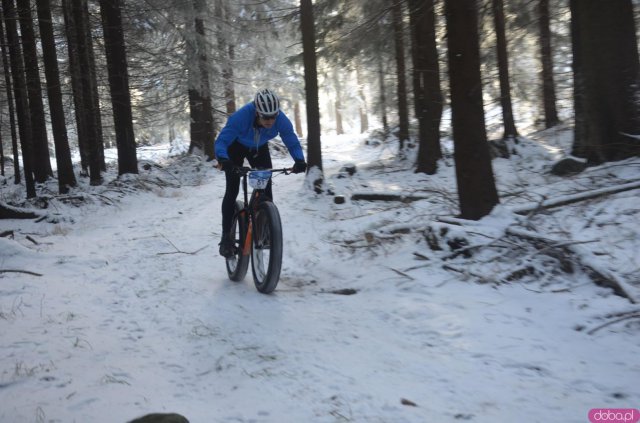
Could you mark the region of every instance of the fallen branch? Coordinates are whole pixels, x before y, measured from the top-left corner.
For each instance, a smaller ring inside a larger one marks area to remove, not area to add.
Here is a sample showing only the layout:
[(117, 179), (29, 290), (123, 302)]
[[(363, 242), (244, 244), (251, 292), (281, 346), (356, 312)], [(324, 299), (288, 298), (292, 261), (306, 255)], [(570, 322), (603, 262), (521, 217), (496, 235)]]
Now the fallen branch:
[(431, 198), (427, 196), (407, 195), (401, 194), (379, 193), (356, 193), (351, 196), (351, 201), (384, 201), (389, 202), (396, 201), (406, 203), (422, 200)]
[(478, 274), (470, 271), (468, 270), (462, 269), (446, 264), (442, 265), (442, 267), (445, 270), (453, 271), (467, 276), (472, 276), (476, 278), (480, 281), (485, 283), (487, 282), (487, 278), (483, 275)]
[(634, 304), (638, 302), (629, 291), (626, 282), (597, 262), (595, 257), (590, 257), (591, 263), (585, 263), (584, 258), (588, 257), (588, 252), (582, 249), (577, 242), (563, 242), (539, 235), (529, 231), (521, 230), (514, 228), (507, 228), (507, 234), (530, 241), (538, 248), (545, 251), (545, 253), (553, 256), (553, 250), (559, 250), (566, 255), (570, 255), (576, 259), (577, 263), (589, 276), (597, 285), (611, 288), (618, 295), (628, 299)]
[(22, 273), (31, 275), (36, 276), (43, 276), (43, 274), (41, 274), (34, 272), (24, 270), (10, 269), (0, 269), (0, 273)]
[(390, 270), (404, 277), (405, 277), (410, 280), (414, 280), (416, 279), (412, 277), (406, 273), (402, 271), (395, 269), (396, 268), (386, 267)]
[(179, 254), (195, 255), (201, 251), (206, 248), (206, 246), (199, 248), (199, 249), (192, 252), (186, 252), (181, 250), (175, 246), (175, 244), (163, 235), (161, 235), (167, 242), (173, 246), (176, 251), (174, 252), (161, 252), (156, 254), (158, 255)]
[(157, 255), (161, 255), (180, 254), (194, 255), (206, 248), (206, 246), (204, 247), (202, 247), (194, 251), (190, 252), (183, 251), (181, 250), (177, 250), (174, 252), (161, 252), (157, 253)]
[(627, 320), (636, 318), (640, 318), (640, 313), (635, 313), (618, 318), (600, 325), (594, 328), (587, 332), (590, 335), (592, 335), (599, 330), (619, 322)]
[(554, 199), (549, 199), (538, 203), (526, 205), (513, 209), (513, 212), (520, 215), (526, 215), (533, 211), (541, 209), (548, 209), (566, 205), (590, 199), (609, 195), (617, 193), (636, 189), (640, 189), (640, 181), (633, 182), (616, 186), (583, 192), (578, 194), (566, 196)]
[(419, 259), (422, 260), (430, 260), (428, 256), (425, 255), (418, 252), (413, 252), (413, 255)]

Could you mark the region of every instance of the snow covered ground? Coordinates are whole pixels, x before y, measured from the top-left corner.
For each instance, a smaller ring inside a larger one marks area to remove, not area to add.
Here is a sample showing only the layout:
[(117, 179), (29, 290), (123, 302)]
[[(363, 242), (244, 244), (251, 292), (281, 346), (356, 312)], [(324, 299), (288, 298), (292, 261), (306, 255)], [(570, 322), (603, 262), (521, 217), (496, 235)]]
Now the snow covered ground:
[[(591, 408), (637, 408), (640, 403), (640, 306), (595, 285), (574, 262), (573, 274), (560, 270), (568, 264), (516, 238), (504, 236), (507, 228), (528, 230), (579, 248), (580, 261), (606, 268), (640, 300), (640, 208), (638, 189), (526, 216), (512, 213), (516, 206), (640, 179), (640, 159), (608, 164), (567, 179), (548, 175), (549, 165), (567, 152), (570, 131), (555, 130), (538, 133), (516, 147), (520, 155), (493, 161), (502, 203), (482, 221), (451, 225), (458, 206), (452, 157), (444, 158), (436, 176), (412, 173), (411, 162), (393, 159), (394, 148), (366, 145), (364, 136), (323, 136), (323, 156), (327, 183), (334, 193), (347, 196), (346, 204), (335, 204), (331, 195), (315, 195), (305, 188), (301, 174), (274, 178), (274, 191), (284, 225), (285, 253), (280, 285), (271, 296), (257, 293), (249, 275), (243, 283), (230, 282), (216, 248), (220, 235), (220, 205), (224, 187), (224, 175), (193, 156), (168, 159), (167, 148), (146, 149), (140, 175), (118, 182), (111, 172), (104, 187), (81, 187), (68, 196), (49, 198), (47, 221), (0, 220), (0, 232), (14, 231), (0, 241), (0, 422), (124, 422), (150, 412), (178, 412), (193, 422), (586, 422)], [(408, 202), (349, 201), (351, 194), (372, 192), (424, 196), (423, 200)], [(7, 177), (0, 200), (15, 201), (14, 190)], [(449, 245), (473, 246), (466, 255), (453, 252)], [(346, 163), (358, 166), (353, 177), (339, 171)], [(276, 165), (290, 165), (287, 155), (274, 153)]]

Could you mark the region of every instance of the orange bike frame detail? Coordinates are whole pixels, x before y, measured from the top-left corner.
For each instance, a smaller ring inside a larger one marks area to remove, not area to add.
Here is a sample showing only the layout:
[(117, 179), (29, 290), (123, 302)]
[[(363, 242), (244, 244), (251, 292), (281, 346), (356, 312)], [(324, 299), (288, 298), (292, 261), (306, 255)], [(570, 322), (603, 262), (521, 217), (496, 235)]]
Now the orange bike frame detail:
[[(251, 250), (252, 234), (252, 221), (251, 214), (249, 214), (248, 219), (248, 224), (247, 233), (244, 242), (243, 251), (243, 255), (246, 256), (250, 255)], [(255, 196), (250, 203), (250, 205), (254, 205), (258, 204), (258, 199), (261, 193), (257, 191), (254, 194)]]
[(252, 224), (251, 219), (249, 219), (247, 233), (244, 242), (243, 250), (243, 254), (244, 256), (248, 256), (249, 255), (251, 250), (252, 234)]

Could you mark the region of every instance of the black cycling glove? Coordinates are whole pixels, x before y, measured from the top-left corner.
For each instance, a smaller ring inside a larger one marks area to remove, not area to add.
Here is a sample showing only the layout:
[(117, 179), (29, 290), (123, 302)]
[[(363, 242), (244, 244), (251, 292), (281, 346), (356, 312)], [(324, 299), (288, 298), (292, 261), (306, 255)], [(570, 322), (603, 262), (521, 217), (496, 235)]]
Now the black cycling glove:
[(227, 173), (232, 173), (230, 174), (236, 173), (237, 166), (236, 166), (234, 162), (229, 159), (219, 159), (218, 161), (221, 167), (221, 169)]
[(307, 163), (303, 160), (296, 160), (293, 167), (292, 168), (292, 173), (303, 173), (306, 171), (307, 167)]

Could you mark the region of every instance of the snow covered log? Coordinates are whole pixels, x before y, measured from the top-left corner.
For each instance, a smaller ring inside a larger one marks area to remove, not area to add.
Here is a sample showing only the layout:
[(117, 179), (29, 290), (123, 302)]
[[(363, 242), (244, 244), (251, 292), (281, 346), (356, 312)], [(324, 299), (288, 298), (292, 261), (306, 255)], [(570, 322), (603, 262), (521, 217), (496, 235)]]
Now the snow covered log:
[(384, 193), (372, 193), (356, 193), (352, 194), (351, 199), (353, 201), (385, 201), (389, 202), (394, 201), (402, 202), (406, 203), (430, 198), (426, 196), (406, 195), (402, 194)]
[(0, 219), (30, 219), (39, 218), (43, 216), (30, 210), (13, 207), (2, 202), (0, 202)]
[(513, 212), (517, 214), (524, 215), (539, 209), (547, 209), (566, 205), (590, 199), (608, 195), (640, 188), (640, 181), (636, 181), (630, 183), (599, 189), (584, 192), (577, 194), (565, 196), (554, 199), (550, 199), (537, 203), (530, 204), (514, 208)]

